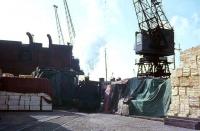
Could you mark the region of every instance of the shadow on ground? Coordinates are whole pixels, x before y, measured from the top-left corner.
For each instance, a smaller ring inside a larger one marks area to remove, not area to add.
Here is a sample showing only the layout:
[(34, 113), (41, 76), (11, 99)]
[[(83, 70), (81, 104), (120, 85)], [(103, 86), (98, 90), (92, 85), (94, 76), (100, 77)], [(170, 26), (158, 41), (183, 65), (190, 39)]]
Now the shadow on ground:
[(31, 131), (41, 130), (44, 131), (51, 131), (55, 130), (62, 131), (72, 131), (62, 126), (67, 124), (65, 120), (64, 119), (60, 119), (64, 116), (71, 117), (75, 118), (83, 116), (80, 114), (76, 114), (71, 112), (63, 111), (55, 111), (51, 112), (0, 112), (0, 131)]

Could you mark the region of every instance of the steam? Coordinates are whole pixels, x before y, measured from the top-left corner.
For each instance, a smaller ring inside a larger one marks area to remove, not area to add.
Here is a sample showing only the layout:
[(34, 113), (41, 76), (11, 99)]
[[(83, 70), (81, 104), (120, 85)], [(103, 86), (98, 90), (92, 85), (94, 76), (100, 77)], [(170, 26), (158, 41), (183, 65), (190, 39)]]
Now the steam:
[(99, 62), (100, 58), (100, 49), (104, 47), (106, 44), (106, 40), (104, 38), (100, 37), (98, 37), (91, 45), (88, 50), (87, 59), (88, 60), (86, 60), (90, 71), (93, 71), (97, 63)]

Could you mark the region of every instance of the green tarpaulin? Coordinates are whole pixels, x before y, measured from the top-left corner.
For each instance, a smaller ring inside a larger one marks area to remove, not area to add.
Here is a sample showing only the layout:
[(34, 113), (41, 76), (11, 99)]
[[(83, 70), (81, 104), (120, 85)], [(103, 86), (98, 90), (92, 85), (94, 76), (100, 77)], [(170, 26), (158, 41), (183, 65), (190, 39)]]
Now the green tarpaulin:
[(160, 117), (165, 116), (169, 108), (169, 107), (171, 100), (171, 84), (169, 79), (164, 79), (158, 78), (160, 79), (152, 78), (133, 78), (128, 81), (128, 84), (126, 92), (126, 99), (129, 105), (129, 111), (130, 115), (136, 115), (153, 116)]

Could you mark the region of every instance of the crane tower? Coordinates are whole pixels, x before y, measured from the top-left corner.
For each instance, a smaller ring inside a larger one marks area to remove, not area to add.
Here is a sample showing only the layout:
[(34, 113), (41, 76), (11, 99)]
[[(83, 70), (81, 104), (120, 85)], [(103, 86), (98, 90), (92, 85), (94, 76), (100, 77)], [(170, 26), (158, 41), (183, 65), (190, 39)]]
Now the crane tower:
[(64, 4), (65, 12), (67, 21), (68, 31), (71, 45), (72, 44), (74, 43), (74, 41), (76, 35), (75, 31), (71, 17), (69, 9), (67, 2), (67, 0), (63, 0)]
[(57, 5), (53, 5), (55, 13), (56, 23), (58, 33), (59, 43), (60, 44), (64, 44), (64, 39), (61, 26), (60, 23), (59, 17), (57, 11), (58, 6)]
[(147, 0), (133, 0), (133, 3), (135, 10), (137, 18), (140, 31), (135, 33), (135, 39), (136, 37), (135, 46), (135, 50), (136, 54), (141, 55), (141, 58), (140, 58), (138, 63), (136, 63), (138, 66), (138, 71), (137, 76), (140, 77), (170, 77), (171, 74), (169, 70), (169, 66), (170, 62), (168, 62), (167, 56), (174, 55), (174, 31), (162, 9), (162, 1), (160, 0), (151, 0), (150, 2)]

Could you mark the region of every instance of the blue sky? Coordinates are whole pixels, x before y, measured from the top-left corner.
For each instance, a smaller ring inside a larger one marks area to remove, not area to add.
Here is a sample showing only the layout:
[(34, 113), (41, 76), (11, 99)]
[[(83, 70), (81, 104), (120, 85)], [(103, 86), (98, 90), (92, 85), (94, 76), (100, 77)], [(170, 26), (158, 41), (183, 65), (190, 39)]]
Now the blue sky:
[[(136, 57), (133, 49), (134, 45), (134, 33), (138, 30), (138, 26), (133, 4), (132, 5), (132, 0), (68, 0), (68, 3), (74, 26), (77, 34), (74, 46), (74, 56), (80, 59), (81, 68), (88, 74), (89, 72), (91, 79), (97, 79), (100, 77), (105, 77), (104, 54), (104, 49), (107, 48), (108, 68), (108, 78), (112, 76), (126, 78), (136, 76), (137, 67), (134, 65)], [(0, 39), (9, 40), (16, 40), (21, 41), (24, 43), (28, 43), (28, 37), (24, 34), (28, 31), (35, 34), (34, 41), (43, 43), (44, 46), (47, 46), (48, 41), (46, 37), (47, 33), (51, 34), (54, 43), (58, 43), (57, 33), (53, 7), (52, 5), (54, 4), (58, 5), (58, 11), (61, 22), (62, 29), (65, 37), (65, 41), (69, 41), (63, 4), (63, 0), (7, 0), (0, 3), (0, 15), (1, 19), (0, 24)], [(180, 43), (183, 50), (196, 46), (200, 44), (200, 0), (163, 0), (163, 7), (165, 12), (175, 31), (175, 40), (176, 44)]]

